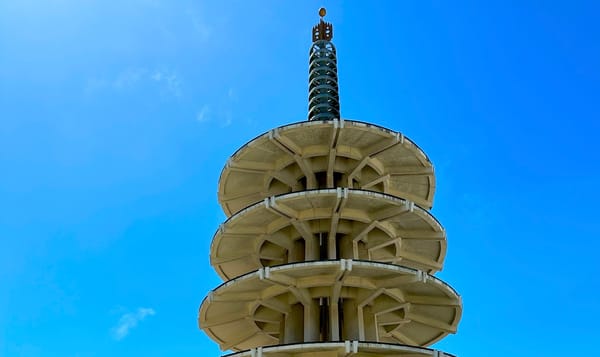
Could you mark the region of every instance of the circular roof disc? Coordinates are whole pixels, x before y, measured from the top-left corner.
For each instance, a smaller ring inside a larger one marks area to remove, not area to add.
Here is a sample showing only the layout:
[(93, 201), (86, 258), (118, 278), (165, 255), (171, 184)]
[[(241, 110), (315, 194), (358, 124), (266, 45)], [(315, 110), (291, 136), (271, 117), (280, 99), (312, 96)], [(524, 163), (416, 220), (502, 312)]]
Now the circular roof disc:
[[(268, 198), (249, 207), (230, 217), (216, 232), (211, 245), (211, 264), (223, 279), (227, 280), (264, 267), (311, 260), (344, 258), (348, 259), (369, 260), (402, 265), (432, 273), (441, 270), (446, 252), (446, 234), (439, 222), (427, 211), (406, 200), (384, 194), (369, 191), (339, 188), (296, 192)], [(316, 248), (325, 245), (324, 251), (311, 254), (310, 241)]]
[[(289, 320), (285, 317), (296, 313), (300, 316), (309, 316), (319, 308), (319, 301), (338, 301), (353, 312), (351, 316), (357, 316), (346, 334), (339, 337), (343, 340), (365, 340), (383, 343), (397, 343), (418, 346), (427, 346), (456, 331), (462, 312), (462, 304), (459, 295), (446, 283), (419, 270), (388, 264), (343, 259), (335, 261), (320, 261), (291, 264), (264, 268), (229, 281), (210, 292), (201, 305), (198, 319), (199, 327), (220, 345), (221, 349), (238, 351), (263, 346), (276, 345), (289, 340), (284, 326)], [(318, 313), (315, 321), (301, 321), (302, 325), (318, 323)], [(311, 338), (300, 337), (296, 343), (311, 341)], [(298, 312), (298, 308), (307, 310)]]
[(371, 124), (346, 120), (324, 120), (320, 121), (306, 121), (276, 128), (255, 138), (239, 149), (228, 161), (221, 173), (218, 191), (218, 199), (226, 215), (229, 216), (250, 205), (267, 197), (286, 193), (312, 189), (342, 187), (362, 189), (385, 193), (410, 200), (423, 207), (431, 209), (435, 187), (433, 166), (424, 152), (414, 143), (400, 133)]

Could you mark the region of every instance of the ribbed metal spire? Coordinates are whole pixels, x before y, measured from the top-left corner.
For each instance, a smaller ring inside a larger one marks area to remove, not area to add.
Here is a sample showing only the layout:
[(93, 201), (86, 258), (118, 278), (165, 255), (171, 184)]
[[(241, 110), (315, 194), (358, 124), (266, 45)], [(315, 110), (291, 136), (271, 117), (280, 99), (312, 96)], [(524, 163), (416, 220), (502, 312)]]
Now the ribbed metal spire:
[(339, 92), (338, 85), (337, 64), (336, 51), (335, 47), (331, 41), (333, 37), (333, 28), (332, 24), (324, 21), (323, 18), (326, 13), (325, 7), (319, 10), (320, 22), (312, 28), (312, 38), (313, 42), (310, 50), (309, 65), (309, 109), (308, 120), (328, 120), (340, 118)]

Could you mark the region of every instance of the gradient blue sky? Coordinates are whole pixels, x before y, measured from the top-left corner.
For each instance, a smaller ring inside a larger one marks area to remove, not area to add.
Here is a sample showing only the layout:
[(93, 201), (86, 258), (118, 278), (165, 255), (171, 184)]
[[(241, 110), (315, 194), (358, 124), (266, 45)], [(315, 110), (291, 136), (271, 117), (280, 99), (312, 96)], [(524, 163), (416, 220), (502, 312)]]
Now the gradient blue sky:
[(426, 151), (436, 166), (438, 188), (433, 211), (448, 231), (449, 250), (444, 271), (439, 274), (463, 295), (464, 313), (458, 332), (435, 346), (462, 357), (591, 355), (600, 332), (599, 239), (596, 203), (599, 195), (600, 47), (599, 3), (595, 1), (428, 1), (361, 2), (355, 1), (169, 1), (165, 0), (71, 1), (0, 0), (0, 356), (218, 356), (218, 347), (196, 328), (197, 309), (206, 292), (221, 283), (207, 262), (211, 237), (224, 217), (216, 201), (217, 178), (228, 156), (247, 141), (270, 128), (306, 118), (307, 62), (311, 26), (318, 20), (317, 9), (325, 4), (335, 28), (335, 42), (338, 47), (342, 117), (372, 122), (403, 132)]

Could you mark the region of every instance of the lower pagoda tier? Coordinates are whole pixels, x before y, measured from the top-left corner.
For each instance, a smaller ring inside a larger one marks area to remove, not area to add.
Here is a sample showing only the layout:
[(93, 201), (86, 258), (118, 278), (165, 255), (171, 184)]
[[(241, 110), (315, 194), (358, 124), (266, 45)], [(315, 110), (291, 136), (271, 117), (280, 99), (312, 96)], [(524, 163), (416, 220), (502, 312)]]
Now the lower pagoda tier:
[(199, 313), (199, 326), (225, 350), (239, 351), (269, 345), (352, 340), (420, 346), (427, 346), (456, 331), (462, 313), (461, 300), (458, 294), (446, 283), (420, 270), (385, 263), (341, 259), (298, 263), (262, 268), (229, 281), (212, 291), (202, 303)]
[(346, 357), (350, 356), (357, 357), (371, 357), (375, 356), (388, 357), (454, 357), (454, 355), (437, 350), (421, 347), (405, 345), (377, 343), (373, 342), (345, 341), (341, 342), (323, 342), (281, 345), (261, 347), (230, 354), (222, 357)]
[(368, 260), (398, 264), (432, 273), (441, 270), (446, 251), (445, 230), (429, 211), (416, 206), (413, 202), (385, 194), (361, 190), (339, 188), (296, 192), (267, 198), (231, 216), (218, 230), (211, 245), (211, 264), (225, 281), (263, 267), (303, 261), (326, 259), (345, 259)]

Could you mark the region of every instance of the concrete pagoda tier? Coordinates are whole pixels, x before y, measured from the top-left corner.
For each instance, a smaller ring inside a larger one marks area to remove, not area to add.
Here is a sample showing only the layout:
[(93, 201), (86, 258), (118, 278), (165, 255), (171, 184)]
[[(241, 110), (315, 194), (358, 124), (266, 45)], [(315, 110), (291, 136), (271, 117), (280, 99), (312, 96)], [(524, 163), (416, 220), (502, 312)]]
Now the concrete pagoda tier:
[(228, 281), (210, 293), (201, 305), (199, 317), (201, 328), (225, 350), (241, 350), (267, 345), (322, 341), (359, 340), (427, 346), (455, 331), (461, 314), (461, 299), (450, 286), (440, 280), (421, 271), (391, 264), (341, 259), (337, 260), (305, 262), (263, 268)]
[(211, 264), (223, 279), (229, 279), (263, 267), (308, 260), (331, 259), (343, 258), (395, 263), (432, 273), (441, 270), (446, 250), (445, 232), (437, 220), (426, 210), (409, 201), (393, 196), (369, 191), (341, 188), (303, 191), (276, 196), (261, 201), (231, 216), (218, 230), (213, 239), (211, 250)]
[(198, 324), (223, 350), (238, 351), (230, 357), (297, 357), (302, 356), (327, 357), (350, 356), (444, 357), (452, 355), (426, 347), (456, 331), (462, 312), (462, 299), (452, 287), (432, 275), (442, 269), (447, 247), (445, 230), (430, 212), (435, 189), (434, 171), (430, 160), (419, 147), (400, 133), (373, 124), (339, 119), (336, 51), (332, 43), (333, 27), (322, 19), (314, 28), (309, 70), (309, 121), (282, 126), (257, 137), (238, 150), (228, 161), (221, 174), (218, 193), (219, 202), (228, 218), (214, 234), (210, 254), (211, 265), (225, 282), (209, 293), (200, 306)]
[(258, 201), (270, 196), (309, 189), (341, 187), (356, 188), (386, 193), (408, 199), (425, 208), (431, 208), (435, 187), (435, 181), (432, 163), (421, 149), (402, 134), (376, 125), (355, 121), (334, 119), (330, 120), (302, 122), (279, 127), (261, 135), (247, 143), (230, 158), (222, 172), (219, 183), (219, 202), (228, 216)]

